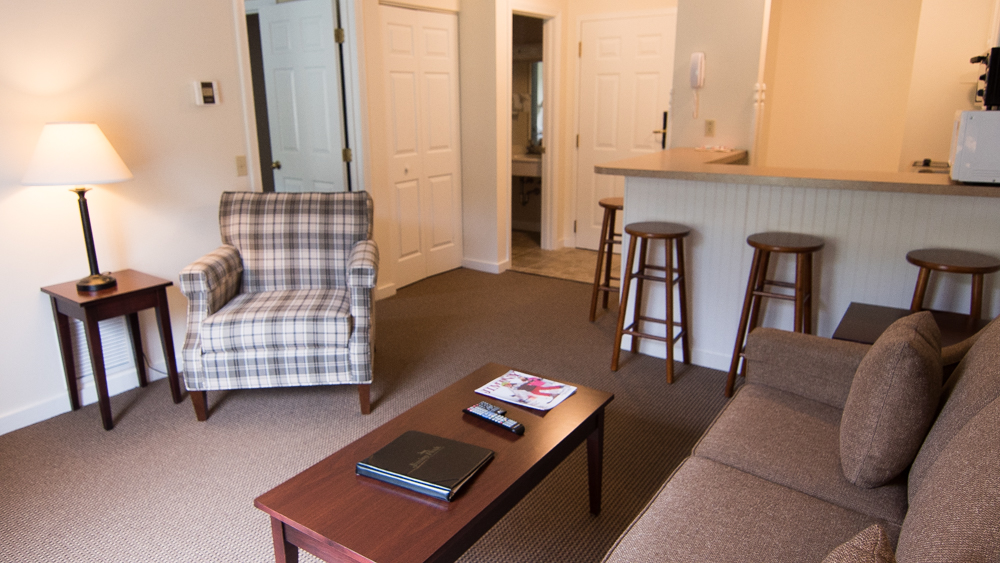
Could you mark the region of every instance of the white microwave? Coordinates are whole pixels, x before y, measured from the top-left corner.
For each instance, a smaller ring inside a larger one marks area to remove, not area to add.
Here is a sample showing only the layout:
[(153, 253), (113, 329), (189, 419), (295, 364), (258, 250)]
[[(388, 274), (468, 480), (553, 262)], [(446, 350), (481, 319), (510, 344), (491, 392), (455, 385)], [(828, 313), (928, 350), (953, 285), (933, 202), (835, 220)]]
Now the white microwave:
[(976, 183), (989, 183), (1000, 184), (1000, 111), (962, 111), (957, 114), (953, 132), (949, 162), (951, 166), (951, 178), (956, 181)]

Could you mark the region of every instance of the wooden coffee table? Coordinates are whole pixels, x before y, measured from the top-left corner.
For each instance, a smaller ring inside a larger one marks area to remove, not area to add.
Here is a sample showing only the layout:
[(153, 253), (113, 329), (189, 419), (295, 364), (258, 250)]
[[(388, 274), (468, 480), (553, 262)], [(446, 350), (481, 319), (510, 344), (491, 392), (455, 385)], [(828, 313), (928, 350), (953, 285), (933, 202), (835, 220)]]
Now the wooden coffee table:
[[(600, 512), (604, 415), (605, 406), (614, 398), (612, 394), (576, 385), (576, 393), (550, 411), (542, 412), (505, 404), (509, 416), (526, 426), (523, 437), (463, 413), (462, 409), (485, 399), (473, 391), (511, 368), (496, 364), (486, 365), (256, 499), (255, 506), (270, 515), (277, 562), (297, 562), (300, 547), (326, 561), (426, 562), (454, 560), (462, 554), (580, 444), (587, 441), (590, 511), (596, 515)], [(408, 430), (417, 430), (493, 449), (495, 456), (458, 494), (452, 502), (442, 501), (355, 474), (355, 464)]]

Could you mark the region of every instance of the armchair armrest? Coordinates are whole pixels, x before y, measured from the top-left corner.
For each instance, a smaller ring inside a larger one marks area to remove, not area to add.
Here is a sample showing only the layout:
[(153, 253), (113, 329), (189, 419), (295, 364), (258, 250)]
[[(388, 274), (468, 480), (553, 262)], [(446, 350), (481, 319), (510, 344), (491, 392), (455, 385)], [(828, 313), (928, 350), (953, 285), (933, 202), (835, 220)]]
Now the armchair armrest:
[(758, 328), (749, 335), (745, 350), (748, 381), (786, 391), (842, 409), (845, 403), (857, 368), (870, 346), (858, 343), (823, 338), (811, 335), (766, 328)]
[(214, 313), (238, 293), (243, 269), (239, 252), (234, 246), (224, 245), (183, 268), (179, 277), (181, 291), (189, 300), (189, 315), (193, 313), (200, 317), (199, 321), (208, 315)]
[(371, 289), (376, 286), (379, 261), (378, 245), (371, 239), (358, 241), (352, 248), (347, 261), (347, 280), (349, 288), (358, 288)]

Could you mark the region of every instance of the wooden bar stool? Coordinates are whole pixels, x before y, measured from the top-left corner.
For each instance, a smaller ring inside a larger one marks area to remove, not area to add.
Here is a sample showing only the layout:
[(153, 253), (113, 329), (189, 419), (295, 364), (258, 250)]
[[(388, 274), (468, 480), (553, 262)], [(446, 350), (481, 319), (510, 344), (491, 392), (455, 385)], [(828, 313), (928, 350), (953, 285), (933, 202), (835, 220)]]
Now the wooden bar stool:
[[(794, 332), (811, 333), (812, 305), (812, 254), (823, 247), (825, 241), (812, 235), (782, 232), (766, 232), (750, 235), (746, 242), (755, 249), (752, 262), (739, 326), (725, 392), (726, 397), (732, 396), (737, 372), (745, 376), (745, 363), (742, 370), (738, 370), (743, 353), (745, 339), (748, 333), (758, 326), (762, 297), (781, 299), (794, 302)], [(771, 253), (793, 253), (796, 257), (795, 282), (790, 282), (767, 279), (767, 272)], [(766, 291), (766, 286), (789, 288), (795, 291), (790, 295)]]
[(596, 266), (589, 320), (593, 322), (596, 316), (596, 310), (599, 293), (603, 293), (602, 309), (608, 309), (609, 294), (619, 289), (611, 285), (611, 280), (618, 281), (618, 277), (612, 277), (612, 261), (614, 245), (621, 244), (621, 233), (614, 232), (616, 212), (623, 210), (623, 197), (612, 197), (600, 199), (599, 205), (604, 209), (604, 213)]
[(909, 251), (906, 256), (907, 261), (920, 268), (910, 310), (914, 312), (922, 310), (931, 270), (953, 273), (972, 275), (971, 301), (969, 319), (968, 323), (970, 328), (975, 326), (981, 317), (982, 308), (984, 275), (1000, 271), (1000, 260), (991, 256), (974, 252), (953, 249), (931, 248)]
[[(623, 334), (632, 335), (631, 352), (638, 352), (638, 338), (648, 338), (666, 343), (666, 377), (668, 385), (673, 382), (673, 347), (679, 339), (682, 343), (683, 364), (690, 364), (690, 349), (688, 339), (688, 323), (683, 239), (691, 232), (685, 225), (663, 222), (641, 222), (627, 225), (624, 231), (631, 236), (626, 264), (625, 277), (622, 283), (622, 294), (611, 369), (617, 371)], [(643, 284), (645, 280), (666, 283), (665, 318), (659, 319), (642, 315), (642, 304)], [(648, 265), (647, 243), (655, 239), (664, 240), (665, 267)], [(641, 322), (661, 323), (666, 326), (666, 336), (659, 336), (639, 331)], [(628, 327), (624, 326), (626, 312), (632, 279), (636, 281), (636, 290), (633, 308), (633, 321)], [(675, 284), (678, 290), (680, 322), (674, 320), (673, 288)], [(634, 269), (637, 239), (640, 243), (638, 267)], [(647, 271), (661, 271), (663, 276), (651, 275)], [(680, 331), (674, 334), (674, 327), (679, 327)], [(676, 249), (676, 263), (673, 257)]]

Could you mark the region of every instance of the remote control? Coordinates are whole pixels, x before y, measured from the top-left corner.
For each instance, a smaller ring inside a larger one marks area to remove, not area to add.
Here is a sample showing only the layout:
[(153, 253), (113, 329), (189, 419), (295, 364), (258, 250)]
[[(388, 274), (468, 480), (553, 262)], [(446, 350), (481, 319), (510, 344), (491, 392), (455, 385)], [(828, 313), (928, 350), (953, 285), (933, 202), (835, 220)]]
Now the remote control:
[[(518, 435), (523, 435), (525, 429), (520, 423), (495, 412), (487, 408), (482, 407), (480, 403), (463, 409), (464, 412), (482, 419), (502, 427)], [(488, 405), (494, 409), (497, 409), (492, 405)]]
[(494, 405), (485, 401), (481, 401), (476, 405), (496, 414), (505, 415), (507, 411), (500, 407)]

